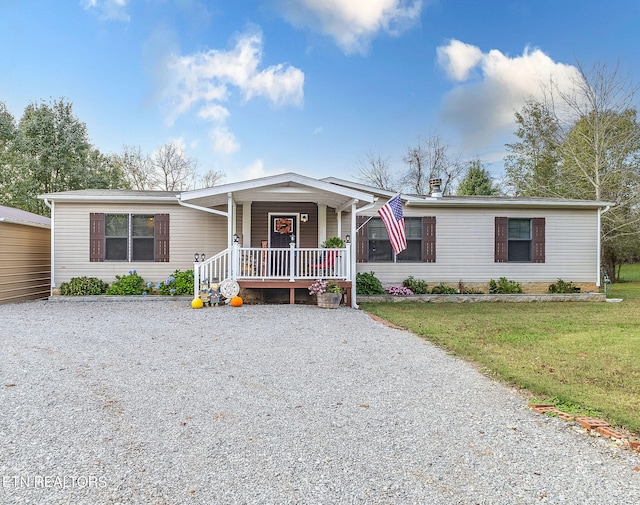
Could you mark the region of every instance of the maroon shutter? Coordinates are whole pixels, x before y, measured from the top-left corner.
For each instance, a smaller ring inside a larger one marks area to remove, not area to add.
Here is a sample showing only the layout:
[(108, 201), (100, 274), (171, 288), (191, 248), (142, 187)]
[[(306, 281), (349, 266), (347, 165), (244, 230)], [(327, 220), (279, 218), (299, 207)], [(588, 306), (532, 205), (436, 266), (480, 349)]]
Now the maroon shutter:
[(155, 262), (169, 262), (169, 214), (155, 214), (154, 219), (155, 252), (154, 259)]
[(495, 217), (495, 233), (494, 256), (494, 262), (507, 262), (508, 258), (507, 246), (508, 244), (508, 217)]
[(428, 216), (423, 218), (423, 262), (436, 262), (436, 216)]
[(545, 263), (545, 218), (533, 218), (533, 263)]
[(368, 262), (368, 232), (366, 222), (371, 218), (366, 216), (356, 216), (356, 229), (358, 230), (356, 233), (356, 262)]
[(104, 213), (90, 213), (90, 227), (89, 262), (103, 262), (105, 257), (105, 253), (104, 249), (105, 245), (105, 237), (104, 224), (105, 220)]

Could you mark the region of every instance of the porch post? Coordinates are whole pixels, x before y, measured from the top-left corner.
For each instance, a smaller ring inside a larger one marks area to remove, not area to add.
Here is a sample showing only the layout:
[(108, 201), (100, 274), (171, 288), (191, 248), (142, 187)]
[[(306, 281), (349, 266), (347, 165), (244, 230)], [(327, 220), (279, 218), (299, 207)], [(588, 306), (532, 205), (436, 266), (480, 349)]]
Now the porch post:
[(356, 217), (356, 203), (354, 202), (351, 207), (351, 242), (347, 246), (349, 249), (349, 272), (351, 283), (351, 304), (352, 308), (358, 308), (357, 302), (356, 283), (356, 252), (355, 248), (357, 240), (356, 239), (357, 222)]
[(200, 272), (198, 263), (194, 263), (193, 271), (194, 273), (194, 299), (198, 297), (199, 295), (200, 288), (199, 287), (200, 281), (199, 276)]
[(252, 202), (243, 202), (242, 205), (243, 212), (242, 219), (242, 241), (243, 247), (252, 247), (251, 238), (251, 208)]
[(240, 255), (240, 246), (239, 242), (233, 242), (231, 258), (232, 279), (235, 280), (237, 279), (238, 275)]
[(318, 248), (326, 239), (326, 212), (327, 208), (326, 204), (318, 204)]
[(233, 241), (233, 226), (235, 218), (233, 211), (233, 203), (232, 192), (227, 193), (228, 199), (227, 205), (228, 227), (228, 243), (227, 248), (231, 248)]
[(289, 282), (295, 282), (295, 250), (296, 244), (293, 234), (290, 242), (289, 265)]

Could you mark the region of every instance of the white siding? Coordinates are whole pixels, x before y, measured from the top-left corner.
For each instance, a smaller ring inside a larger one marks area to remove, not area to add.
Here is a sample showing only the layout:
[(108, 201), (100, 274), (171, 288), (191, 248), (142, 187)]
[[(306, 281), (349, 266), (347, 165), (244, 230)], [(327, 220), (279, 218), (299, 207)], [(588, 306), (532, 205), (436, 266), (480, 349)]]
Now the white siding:
[[(223, 250), (227, 245), (227, 221), (225, 217), (170, 204), (92, 204), (55, 202), (55, 253), (54, 258), (55, 283), (58, 288), (61, 283), (79, 276), (98, 277), (111, 284), (116, 275), (123, 275), (134, 269), (148, 282), (160, 282), (177, 269), (184, 270), (193, 268), (194, 252), (205, 253), (207, 258)], [(170, 215), (170, 245), (169, 262), (123, 262), (117, 261), (89, 262), (89, 217), (91, 212), (102, 213), (121, 213), (148, 214), (165, 213)]]
[[(597, 210), (555, 209), (486, 209), (446, 208), (418, 209), (405, 206), (404, 217), (436, 216), (436, 263), (393, 263), (373, 262), (357, 264), (357, 272), (373, 272), (385, 284), (400, 283), (410, 275), (432, 283), (485, 282), (503, 277), (521, 282), (553, 282), (559, 278), (575, 282), (596, 282), (598, 274), (597, 255)], [(545, 263), (494, 263), (494, 220), (496, 216), (515, 218), (545, 218)]]

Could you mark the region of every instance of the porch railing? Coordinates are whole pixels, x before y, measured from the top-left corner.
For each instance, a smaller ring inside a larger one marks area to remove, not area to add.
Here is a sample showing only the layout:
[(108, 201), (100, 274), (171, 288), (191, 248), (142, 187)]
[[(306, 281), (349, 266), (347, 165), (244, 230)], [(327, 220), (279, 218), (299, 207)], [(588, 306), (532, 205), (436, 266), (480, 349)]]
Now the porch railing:
[(321, 279), (351, 280), (350, 256), (351, 252), (349, 247), (328, 249), (322, 248), (298, 248), (293, 245), (287, 248), (246, 248), (235, 245), (202, 262), (194, 263), (194, 293), (199, 293), (201, 282), (209, 286), (213, 282), (221, 282), (229, 278), (236, 280), (290, 280)]

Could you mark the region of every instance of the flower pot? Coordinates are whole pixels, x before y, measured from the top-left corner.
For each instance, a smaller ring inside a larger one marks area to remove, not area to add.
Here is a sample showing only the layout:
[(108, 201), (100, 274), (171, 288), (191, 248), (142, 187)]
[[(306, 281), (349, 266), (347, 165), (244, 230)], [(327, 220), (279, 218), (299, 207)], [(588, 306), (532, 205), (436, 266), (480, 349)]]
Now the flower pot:
[(332, 293), (326, 292), (317, 295), (317, 305), (322, 308), (332, 308), (334, 309), (339, 307), (342, 297), (342, 293)]

